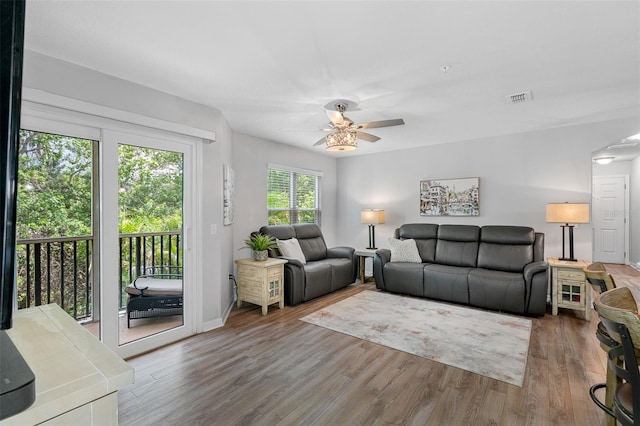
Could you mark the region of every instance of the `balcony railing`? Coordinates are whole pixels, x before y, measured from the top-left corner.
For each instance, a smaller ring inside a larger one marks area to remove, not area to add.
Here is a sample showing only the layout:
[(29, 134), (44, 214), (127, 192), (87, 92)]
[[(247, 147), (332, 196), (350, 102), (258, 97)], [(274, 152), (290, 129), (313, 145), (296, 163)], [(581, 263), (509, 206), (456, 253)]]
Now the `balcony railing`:
[[(99, 291), (93, 266), (93, 236), (79, 236), (17, 240), (18, 297), (18, 309), (55, 302), (78, 321), (88, 321), (97, 320), (94, 316), (94, 305), (99, 299)], [(151, 267), (162, 266), (181, 266), (182, 257), (181, 236), (180, 231), (150, 233), (124, 234), (119, 235), (119, 263), (120, 287), (119, 298), (120, 310), (124, 309), (126, 302), (126, 294), (124, 290), (128, 284)]]

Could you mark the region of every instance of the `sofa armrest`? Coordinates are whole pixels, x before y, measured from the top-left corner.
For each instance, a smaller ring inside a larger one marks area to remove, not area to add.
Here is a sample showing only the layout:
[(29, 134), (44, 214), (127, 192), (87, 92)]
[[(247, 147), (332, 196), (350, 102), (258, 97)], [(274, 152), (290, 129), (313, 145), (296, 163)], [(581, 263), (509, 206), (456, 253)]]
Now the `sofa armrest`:
[(344, 247), (339, 247), (327, 248), (327, 258), (353, 258), (355, 253), (355, 249), (351, 247)]
[(289, 261), (284, 265), (284, 290), (285, 304), (292, 306), (304, 302), (304, 292), (306, 276), (305, 275), (304, 266), (300, 260), (288, 257), (278, 256), (277, 258)]
[(279, 256), (276, 258), (280, 259), (287, 260), (288, 263), (284, 265), (290, 265), (295, 267), (302, 268), (304, 267), (303, 263), (299, 260), (298, 259), (284, 256)]
[(383, 273), (384, 265), (390, 261), (391, 257), (391, 253), (389, 249), (378, 249), (375, 254), (373, 261), (373, 270), (375, 282), (378, 289), (386, 289), (384, 281)]
[(351, 275), (352, 275), (351, 279), (354, 283), (357, 275), (358, 267), (358, 258), (355, 254), (355, 249), (352, 247), (341, 246), (327, 249), (327, 258), (343, 258), (350, 259), (352, 264), (352, 268)]
[(545, 261), (536, 261), (538, 262), (533, 262), (525, 265), (524, 272), (525, 283), (532, 283), (533, 276), (541, 272), (545, 272), (545, 276), (548, 269), (548, 263)]
[(526, 313), (530, 315), (544, 316), (546, 311), (546, 307), (548, 288), (548, 263), (544, 261), (538, 261), (526, 265), (523, 272), (527, 291), (528, 301), (527, 299)]

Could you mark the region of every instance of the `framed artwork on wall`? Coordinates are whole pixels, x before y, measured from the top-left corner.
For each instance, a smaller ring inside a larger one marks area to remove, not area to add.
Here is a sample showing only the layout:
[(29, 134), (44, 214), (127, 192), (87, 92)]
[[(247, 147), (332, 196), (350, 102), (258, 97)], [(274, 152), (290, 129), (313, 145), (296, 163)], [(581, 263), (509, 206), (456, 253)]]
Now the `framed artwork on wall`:
[(235, 194), (234, 171), (229, 165), (224, 164), (223, 167), (223, 224), (228, 225), (233, 224), (234, 220), (234, 198)]
[(420, 216), (479, 216), (479, 178), (470, 178), (426, 180), (420, 182)]

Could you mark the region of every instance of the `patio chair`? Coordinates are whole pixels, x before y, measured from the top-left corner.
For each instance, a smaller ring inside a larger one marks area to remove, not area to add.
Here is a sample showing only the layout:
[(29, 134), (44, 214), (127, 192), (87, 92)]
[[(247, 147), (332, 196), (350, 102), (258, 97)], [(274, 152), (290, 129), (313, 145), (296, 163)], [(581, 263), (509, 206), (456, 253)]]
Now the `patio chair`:
[(183, 284), (182, 267), (176, 266), (153, 266), (145, 269), (145, 273), (137, 277), (125, 290), (128, 296), (126, 309), (127, 313), (127, 328), (131, 327), (131, 319), (137, 319), (179, 315), (183, 315)]

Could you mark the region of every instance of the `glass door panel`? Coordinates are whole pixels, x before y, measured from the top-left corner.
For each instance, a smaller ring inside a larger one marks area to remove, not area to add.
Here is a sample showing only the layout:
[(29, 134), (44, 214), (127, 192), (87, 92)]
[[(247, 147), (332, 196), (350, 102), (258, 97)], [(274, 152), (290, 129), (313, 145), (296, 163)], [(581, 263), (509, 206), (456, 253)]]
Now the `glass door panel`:
[(183, 181), (184, 153), (126, 144), (118, 144), (118, 207), (119, 239), (119, 345), (124, 344), (183, 325), (184, 321), (183, 309), (184, 293), (183, 272), (184, 266), (183, 251)]
[(148, 351), (194, 334), (195, 312), (189, 302), (193, 297), (193, 258), (189, 240), (193, 217), (193, 141), (162, 134), (158, 136), (104, 129), (100, 153), (101, 177), (101, 236), (102, 328), (103, 342), (123, 359)]
[(18, 307), (23, 308), (52, 303), (57, 304), (99, 339), (100, 335), (99, 285), (97, 243), (98, 216), (97, 211), (97, 141), (47, 132), (22, 129), (20, 133), (19, 169), (17, 207), (17, 263)]

